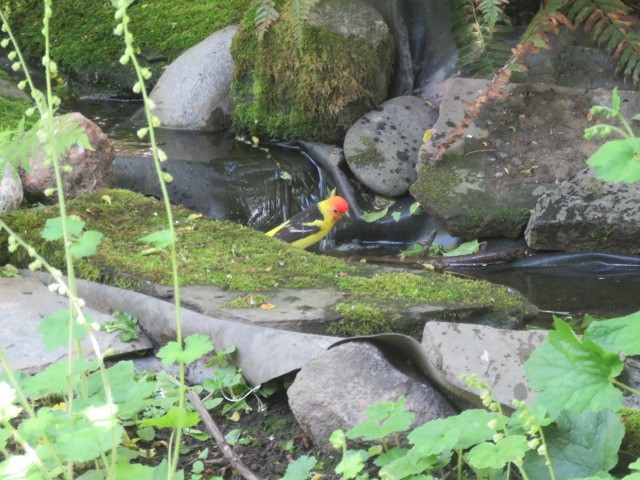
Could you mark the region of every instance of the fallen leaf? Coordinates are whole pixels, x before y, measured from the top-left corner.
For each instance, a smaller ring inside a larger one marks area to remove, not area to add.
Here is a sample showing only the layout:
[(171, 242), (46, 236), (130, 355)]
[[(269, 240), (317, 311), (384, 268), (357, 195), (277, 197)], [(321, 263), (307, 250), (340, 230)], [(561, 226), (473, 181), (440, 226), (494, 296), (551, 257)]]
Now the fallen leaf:
[(260, 305), (259, 308), (265, 310), (269, 310), (275, 308), (276, 306), (272, 304), (268, 303), (264, 303)]

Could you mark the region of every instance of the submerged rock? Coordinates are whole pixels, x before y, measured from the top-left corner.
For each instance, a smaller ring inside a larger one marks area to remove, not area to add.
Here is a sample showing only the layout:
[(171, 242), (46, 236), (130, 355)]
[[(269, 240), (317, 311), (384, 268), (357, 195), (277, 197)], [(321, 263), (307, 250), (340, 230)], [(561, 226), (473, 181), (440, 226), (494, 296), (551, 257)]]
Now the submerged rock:
[(348, 131), (344, 141), (344, 153), (347, 163), (354, 174), (361, 182), (374, 192), (382, 195), (395, 197), (405, 194), (417, 178), (416, 166), (419, 150), (424, 132), (432, 127), (438, 116), (437, 111), (426, 104), (424, 100), (409, 95), (392, 99), (384, 103), (377, 109), (366, 114), (355, 123)]
[(328, 438), (335, 429), (347, 430), (367, 419), (365, 410), (368, 406), (386, 401), (395, 401), (399, 396), (404, 395), (406, 409), (415, 415), (413, 428), (432, 419), (442, 418), (455, 414), (453, 409), (438, 391), (409, 374), (397, 369), (389, 359), (374, 345), (362, 342), (352, 342), (336, 346), (312, 359), (303, 366), (287, 393), (291, 409), (300, 424), (311, 436), (315, 444), (327, 450), (333, 450)]
[(170, 64), (158, 81), (150, 95), (156, 106), (153, 112), (160, 120), (163, 127), (185, 129), (207, 130), (212, 131), (225, 129), (231, 124), (230, 111), (233, 105), (231, 90), (231, 83), (233, 75), (233, 62), (230, 51), (231, 42), (237, 31), (237, 27), (229, 25), (186, 51)]

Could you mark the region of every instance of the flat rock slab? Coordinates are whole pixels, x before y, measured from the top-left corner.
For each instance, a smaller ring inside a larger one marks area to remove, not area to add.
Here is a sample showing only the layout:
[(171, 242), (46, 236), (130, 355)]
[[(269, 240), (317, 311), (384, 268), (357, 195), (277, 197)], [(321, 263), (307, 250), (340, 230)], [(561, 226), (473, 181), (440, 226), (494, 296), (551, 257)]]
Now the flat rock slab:
[[(68, 299), (52, 292), (36, 278), (0, 278), (0, 317), (2, 324), (0, 331), (0, 347), (4, 350), (9, 364), (14, 371), (22, 371), (26, 373), (35, 373), (60, 360), (66, 358), (66, 349), (62, 348), (50, 352), (46, 352), (38, 327), (43, 317), (63, 309), (68, 309)], [(110, 357), (138, 351), (146, 351), (152, 348), (151, 343), (143, 334), (135, 341), (125, 343), (118, 340), (119, 331), (108, 333), (100, 331), (94, 332), (102, 352), (110, 351)], [(85, 311), (92, 316), (93, 320), (99, 323), (112, 320), (112, 316), (88, 307)], [(87, 357), (93, 357), (93, 351), (87, 338), (82, 342), (83, 354)], [(4, 369), (0, 365), (0, 373)]]
[(531, 215), (525, 234), (528, 245), (538, 250), (559, 250), (571, 252), (588, 252), (602, 250), (615, 253), (632, 254), (640, 254), (640, 184), (636, 182), (631, 184), (604, 182), (595, 178), (591, 169), (585, 169), (553, 190), (548, 192), (540, 199)]
[[(587, 159), (600, 146), (595, 142), (587, 142), (583, 137), (584, 128), (590, 126), (588, 114), (592, 105), (610, 105), (611, 91), (602, 89), (590, 90), (568, 88), (542, 84), (511, 84), (505, 89), (509, 96), (503, 100), (490, 100), (482, 109), (477, 119), (471, 123), (463, 138), (457, 141), (436, 161), (437, 148), (461, 122), (464, 116), (464, 102), (472, 102), (486, 87), (486, 81), (466, 79), (451, 79), (446, 82), (447, 92), (440, 106), (440, 116), (433, 128), (432, 138), (421, 147), (418, 168), (422, 166), (417, 182), (411, 187), (411, 193), (428, 212), (444, 224), (452, 234), (467, 239), (505, 236), (513, 239), (521, 233), (528, 220), (530, 211), (542, 195), (585, 168)], [(640, 95), (636, 92), (621, 92), (621, 110), (627, 117), (640, 111)]]

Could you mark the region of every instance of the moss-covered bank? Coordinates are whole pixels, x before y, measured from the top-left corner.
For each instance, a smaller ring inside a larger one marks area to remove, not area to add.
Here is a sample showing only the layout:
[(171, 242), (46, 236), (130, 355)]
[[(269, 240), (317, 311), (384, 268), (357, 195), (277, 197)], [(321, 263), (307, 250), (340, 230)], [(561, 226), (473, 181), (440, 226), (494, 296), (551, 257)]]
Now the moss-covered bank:
[[(333, 287), (345, 297), (336, 310), (345, 319), (336, 328), (336, 333), (347, 334), (377, 333), (394, 330), (397, 313), (425, 303), (451, 305), (484, 309), (497, 320), (508, 317), (522, 318), (529, 315), (529, 304), (518, 294), (487, 282), (466, 280), (438, 274), (384, 273), (374, 266), (347, 263), (339, 259), (318, 255), (292, 247), (261, 233), (233, 223), (204, 218), (176, 205), (174, 212), (179, 240), (177, 244), (181, 281), (183, 285), (204, 284), (244, 292), (255, 299), (255, 292), (279, 287), (300, 288)], [(95, 256), (77, 261), (77, 271), (82, 278), (144, 291), (148, 286), (148, 281), (168, 285), (172, 283), (168, 254), (163, 252), (145, 253), (149, 246), (137, 240), (142, 236), (164, 228), (164, 205), (157, 200), (124, 190), (103, 190), (69, 201), (69, 214), (79, 215), (86, 223), (86, 230), (99, 230), (104, 236)], [(45, 242), (40, 235), (46, 219), (59, 215), (57, 210), (51, 207), (46, 209), (22, 210), (3, 215), (4, 220), (58, 268), (64, 269), (64, 254), (60, 242)], [(10, 255), (7, 249), (7, 235), (0, 232), (0, 265), (8, 262), (24, 268), (31, 260), (23, 248)]]
[[(110, 1), (56, 0), (53, 4), (53, 16), (51, 20), (51, 56), (58, 64), (63, 74), (84, 81), (102, 81), (129, 90), (131, 76), (129, 67), (120, 65), (118, 61), (124, 50), (122, 39), (112, 34), (116, 23), (114, 16), (115, 10)], [(130, 27), (133, 33), (143, 61), (146, 57), (154, 62), (150, 64), (157, 74), (170, 62), (185, 50), (201, 41), (219, 29), (238, 22), (246, 10), (253, 2), (249, 0), (138, 0), (128, 8), (131, 19)], [(7, 0), (2, 7), (9, 15), (9, 21), (16, 33), (20, 46), (32, 63), (38, 65), (43, 54), (42, 23), (42, 0)]]
[(257, 42), (254, 25), (255, 11), (248, 11), (232, 44), (232, 54), (236, 63), (234, 85), (236, 108), (232, 118), (237, 127), (261, 138), (275, 138), (281, 140), (305, 139), (331, 143), (339, 141), (349, 126), (362, 115), (382, 102), (386, 97), (394, 55), (393, 37), (390, 33), (376, 46), (354, 35), (347, 37), (305, 23), (300, 42), (294, 38), (290, 12), (284, 9), (280, 20), (267, 33), (263, 42)]

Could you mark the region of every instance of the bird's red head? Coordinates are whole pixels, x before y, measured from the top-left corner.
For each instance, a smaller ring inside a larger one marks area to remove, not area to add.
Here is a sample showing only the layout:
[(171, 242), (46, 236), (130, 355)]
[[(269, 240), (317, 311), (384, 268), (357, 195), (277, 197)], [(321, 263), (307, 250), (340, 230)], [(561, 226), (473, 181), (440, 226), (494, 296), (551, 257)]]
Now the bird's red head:
[(347, 201), (343, 198), (339, 196), (333, 196), (325, 201), (327, 206), (329, 207), (328, 212), (333, 219), (335, 221), (339, 220), (344, 214), (348, 213), (349, 207)]

